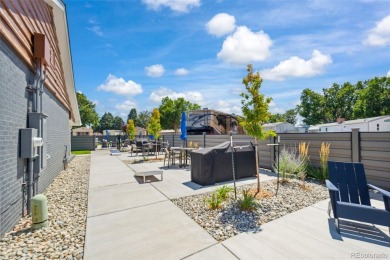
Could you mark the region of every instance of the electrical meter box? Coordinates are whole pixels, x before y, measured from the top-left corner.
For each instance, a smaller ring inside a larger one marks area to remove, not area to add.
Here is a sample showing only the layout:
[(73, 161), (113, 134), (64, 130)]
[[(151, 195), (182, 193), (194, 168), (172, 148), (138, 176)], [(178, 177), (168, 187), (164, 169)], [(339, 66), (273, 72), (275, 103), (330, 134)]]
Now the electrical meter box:
[(38, 194), (31, 199), (32, 220), (32, 229), (38, 229), (44, 227), (48, 227), (48, 213), (47, 198), (46, 196), (42, 194)]
[(38, 130), (34, 128), (23, 128), (25, 129), (20, 129), (20, 157), (23, 158), (34, 158), (38, 156), (38, 150), (39, 144), (42, 144), (42, 139), (38, 138)]
[(28, 114), (29, 120), (29, 127), (38, 129), (38, 137), (42, 138), (42, 144), (43, 145), (38, 148), (38, 155), (39, 157), (34, 160), (34, 164), (33, 171), (35, 174), (40, 173), (45, 167), (46, 169), (47, 161), (47, 115), (46, 115), (42, 113), (33, 112)]

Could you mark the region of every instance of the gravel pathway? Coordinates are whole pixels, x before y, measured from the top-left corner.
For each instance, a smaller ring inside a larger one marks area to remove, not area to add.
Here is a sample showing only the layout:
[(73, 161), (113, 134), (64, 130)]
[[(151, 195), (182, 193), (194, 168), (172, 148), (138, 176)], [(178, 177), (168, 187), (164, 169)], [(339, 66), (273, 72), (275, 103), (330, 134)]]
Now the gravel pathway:
[[(242, 232), (259, 232), (261, 224), (266, 223), (302, 208), (309, 206), (317, 202), (328, 198), (328, 193), (325, 187), (314, 182), (307, 182), (308, 189), (302, 189), (298, 180), (290, 180), (290, 182), (279, 186), (278, 196), (274, 196), (276, 189), (276, 181), (272, 181), (262, 182), (261, 189), (268, 191), (273, 195), (268, 198), (257, 200), (258, 206), (254, 211), (242, 211), (234, 200), (234, 193), (231, 192), (228, 199), (223, 203), (221, 208), (214, 210), (209, 209), (206, 199), (211, 197), (211, 192), (199, 195), (184, 197), (173, 200), (173, 202), (207, 231), (218, 241), (223, 241)], [(242, 197), (242, 190), (249, 188), (256, 188), (255, 184), (242, 186), (237, 188), (238, 199)]]
[(67, 169), (59, 174), (48, 188), (44, 194), (47, 196), (48, 201), (49, 223), (49, 227), (34, 231), (30, 230), (31, 224), (31, 217), (25, 217), (20, 220), (12, 232), (6, 234), (0, 241), (0, 259), (81, 259), (83, 258), (87, 211), (88, 185), (90, 166), (90, 156), (78, 156), (70, 162)]

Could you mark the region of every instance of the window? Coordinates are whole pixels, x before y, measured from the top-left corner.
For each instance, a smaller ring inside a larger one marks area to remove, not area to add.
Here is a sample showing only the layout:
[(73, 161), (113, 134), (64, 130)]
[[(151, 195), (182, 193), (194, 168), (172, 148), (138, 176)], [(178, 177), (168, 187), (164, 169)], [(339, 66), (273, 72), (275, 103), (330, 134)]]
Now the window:
[(379, 131), (379, 124), (377, 124), (377, 131)]
[(328, 132), (328, 128), (326, 128), (326, 132)]

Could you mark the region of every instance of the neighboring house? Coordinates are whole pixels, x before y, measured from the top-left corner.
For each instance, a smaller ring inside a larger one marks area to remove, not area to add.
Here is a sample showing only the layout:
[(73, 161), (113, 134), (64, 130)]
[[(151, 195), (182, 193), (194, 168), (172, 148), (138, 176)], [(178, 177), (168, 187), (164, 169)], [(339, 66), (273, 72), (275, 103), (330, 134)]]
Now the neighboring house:
[(267, 131), (270, 130), (272, 130), (276, 132), (277, 133), (282, 133), (297, 132), (297, 130), (293, 124), (286, 122), (278, 122), (274, 123), (271, 123), (263, 124), (263, 129)]
[[(30, 210), (29, 199), (36, 194), (44, 192), (54, 179), (64, 168), (64, 163), (70, 158), (71, 144), (71, 128), (75, 125), (80, 125), (80, 119), (74, 83), (65, 4), (61, 1), (55, 0), (36, 0), (26, 1), (8, 0), (0, 2), (0, 143), (0, 236), (12, 229), (22, 215), (26, 214)], [(43, 139), (38, 139), (41, 146), (32, 149), (32, 136)]]
[(136, 136), (142, 136), (147, 135), (147, 133), (146, 129), (145, 129), (141, 127), (135, 127), (136, 129)]
[(296, 132), (301, 133), (305, 133), (309, 132), (309, 126), (305, 124), (300, 123), (302, 124), (297, 124), (295, 125), (296, 131)]
[(72, 129), (72, 135), (75, 136), (92, 136), (94, 135), (93, 130), (92, 128), (82, 127), (78, 127), (80, 128), (76, 128)]
[[(175, 134), (175, 130), (173, 129), (166, 129), (162, 130), (158, 133), (161, 135), (171, 135)], [(178, 129), (177, 133), (181, 133), (181, 129)]]
[(342, 118), (338, 119), (338, 122), (326, 124), (317, 125), (319, 132), (351, 132), (353, 128), (359, 128), (359, 131), (364, 132), (390, 131), (390, 115), (385, 115), (387, 116), (383, 116), (361, 119), (345, 121)]
[(121, 130), (104, 130), (103, 132), (103, 136), (107, 135), (106, 134), (107, 131), (108, 133), (108, 135), (113, 136), (121, 135), (126, 134)]

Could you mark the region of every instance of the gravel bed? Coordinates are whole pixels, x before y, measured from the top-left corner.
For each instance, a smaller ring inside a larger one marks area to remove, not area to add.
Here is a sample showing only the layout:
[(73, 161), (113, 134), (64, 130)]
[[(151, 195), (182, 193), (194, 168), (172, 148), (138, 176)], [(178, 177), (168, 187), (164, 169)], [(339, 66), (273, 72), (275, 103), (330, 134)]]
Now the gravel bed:
[[(223, 241), (242, 232), (259, 232), (261, 224), (274, 220), (292, 212), (311, 205), (317, 202), (328, 198), (328, 191), (324, 186), (313, 182), (307, 182), (307, 189), (302, 189), (299, 181), (291, 179), (289, 183), (281, 184), (278, 192), (278, 196), (275, 196), (276, 186), (276, 181), (261, 182), (261, 189), (269, 192), (271, 196), (268, 198), (264, 198), (257, 200), (258, 206), (254, 211), (242, 211), (234, 200), (234, 192), (231, 192), (228, 199), (224, 202), (220, 208), (213, 210), (210, 209), (206, 200), (211, 197), (212, 192), (199, 195), (184, 197), (172, 200), (181, 209), (214, 237), (218, 241)], [(243, 190), (249, 188), (256, 188), (256, 184), (237, 187), (237, 197), (241, 199)]]
[(88, 185), (90, 166), (90, 156), (78, 156), (69, 163), (67, 170), (61, 172), (44, 193), (47, 197), (48, 201), (49, 227), (33, 231), (31, 229), (31, 217), (25, 217), (21, 219), (12, 231), (4, 235), (0, 240), (0, 259), (83, 259), (84, 243), (86, 229), (87, 207)]

